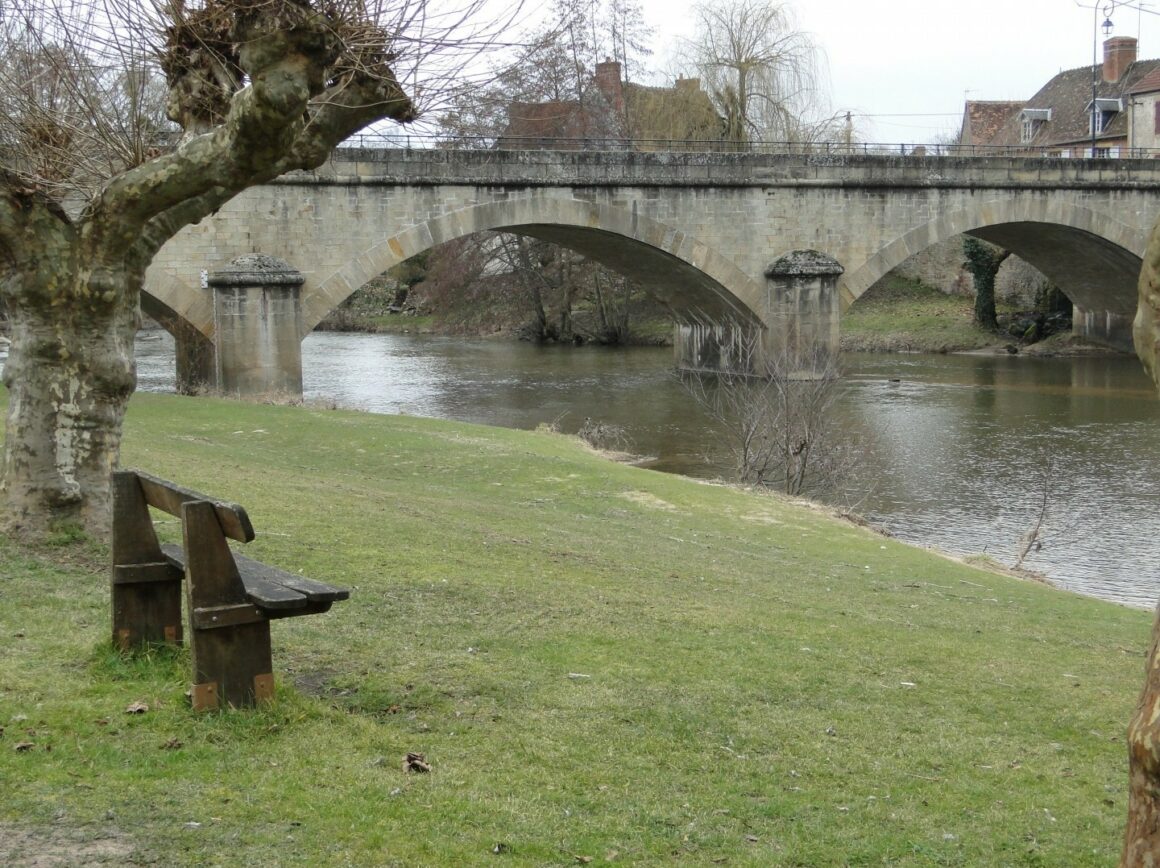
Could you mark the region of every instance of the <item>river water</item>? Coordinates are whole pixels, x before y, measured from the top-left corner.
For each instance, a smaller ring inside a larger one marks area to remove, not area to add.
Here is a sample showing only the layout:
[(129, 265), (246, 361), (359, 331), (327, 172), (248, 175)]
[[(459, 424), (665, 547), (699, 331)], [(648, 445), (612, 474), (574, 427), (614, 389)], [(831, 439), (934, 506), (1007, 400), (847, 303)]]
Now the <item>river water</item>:
[[(962, 555), (984, 553), (1011, 565), (1021, 536), (1038, 518), (1048, 469), (1051, 478), (1042, 547), (1024, 565), (1044, 573), (1058, 586), (1135, 606), (1152, 606), (1160, 595), (1160, 401), (1133, 358), (1040, 359), (1008, 356), (848, 354), (843, 359), (846, 378), (837, 410), (845, 434), (865, 452), (846, 495), (862, 514), (900, 539)], [(728, 476), (731, 459), (714, 428), (673, 375), (671, 350), (538, 347), (523, 343), (389, 335), (314, 333), (302, 343), (305, 396), (371, 412), (411, 414), (527, 429), (546, 423), (574, 433), (587, 418), (624, 427), (635, 452), (653, 457), (655, 469), (702, 477)], [(174, 389), (173, 345), (167, 334), (150, 332), (138, 340), (139, 389), (159, 391)]]

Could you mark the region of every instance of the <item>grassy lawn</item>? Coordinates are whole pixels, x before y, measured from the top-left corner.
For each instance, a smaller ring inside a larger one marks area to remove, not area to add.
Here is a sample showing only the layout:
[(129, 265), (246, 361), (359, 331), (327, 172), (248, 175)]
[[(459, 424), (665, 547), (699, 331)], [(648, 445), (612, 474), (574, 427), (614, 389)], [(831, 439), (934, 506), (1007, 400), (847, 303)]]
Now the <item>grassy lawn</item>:
[[(407, 418), (139, 394), (129, 410), (123, 462), (246, 505), (259, 533), (249, 555), (355, 591), (328, 614), (274, 623), (277, 703), (261, 711), (195, 715), (186, 706), (189, 659), (183, 650), (122, 659), (109, 648), (107, 577), (100, 552), (81, 541), (29, 549), (0, 541), (0, 864), (315, 865), (989, 865), (1112, 865), (1118, 856), (1127, 789), (1124, 731), (1140, 685), (1150, 615), (963, 566), (785, 501), (609, 463), (564, 437)], [(425, 753), (431, 773), (406, 775), (400, 765), (408, 751)], [(176, 540), (181, 529), (169, 519), (163, 535)], [(124, 713), (137, 700), (149, 705), (145, 714)]]
[(918, 282), (895, 276), (891, 276), (858, 299), (841, 318), (842, 349), (857, 351), (885, 351), (942, 352), (974, 349), (1012, 342), (1009, 337), (992, 333), (978, 327), (973, 320), (973, 298), (947, 294)]

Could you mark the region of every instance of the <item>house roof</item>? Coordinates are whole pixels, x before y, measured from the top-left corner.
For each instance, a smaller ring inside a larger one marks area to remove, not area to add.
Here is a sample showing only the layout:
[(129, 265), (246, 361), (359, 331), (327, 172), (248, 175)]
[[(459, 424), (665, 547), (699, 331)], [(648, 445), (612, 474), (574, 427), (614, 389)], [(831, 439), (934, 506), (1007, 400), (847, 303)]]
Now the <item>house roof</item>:
[(553, 139), (566, 138), (574, 117), (580, 110), (579, 101), (573, 100), (569, 101), (557, 100), (537, 103), (513, 101), (509, 107), (507, 127), (503, 133), (504, 137), (523, 138), (542, 138)]
[(581, 100), (557, 100), (541, 102), (513, 101), (509, 107), (507, 125), (499, 139), (500, 146), (546, 147), (553, 140), (574, 140), (552, 143), (552, 147), (580, 147), (578, 140), (595, 136), (615, 140), (626, 146), (630, 138), (650, 147), (647, 143), (663, 140), (720, 139), (724, 126), (697, 79), (681, 79), (672, 87), (654, 87), (619, 81), (619, 64), (606, 62), (605, 79), (595, 78)]
[(1156, 69), (1141, 78), (1129, 91), (1129, 93), (1143, 93), (1160, 91), (1160, 69)]
[[(1051, 109), (1051, 120), (1040, 123), (1029, 141), (1023, 139), (1022, 120), (1020, 112), (1010, 116), (987, 144), (1032, 147), (1048, 147), (1091, 142), (1089, 107), (1092, 103), (1094, 78), (1096, 99), (1122, 100), (1147, 77), (1160, 70), (1160, 59), (1137, 61), (1129, 65), (1118, 81), (1106, 83), (1102, 76), (1103, 65), (1082, 67), (1060, 72), (1024, 104), (1027, 109)], [(1096, 136), (1098, 140), (1122, 139), (1127, 137), (1128, 111), (1119, 111), (1111, 119), (1103, 131)]]
[(967, 101), (964, 111), (963, 127), (960, 138), (961, 144), (988, 144), (1005, 122), (1016, 112), (1023, 108), (1024, 101)]

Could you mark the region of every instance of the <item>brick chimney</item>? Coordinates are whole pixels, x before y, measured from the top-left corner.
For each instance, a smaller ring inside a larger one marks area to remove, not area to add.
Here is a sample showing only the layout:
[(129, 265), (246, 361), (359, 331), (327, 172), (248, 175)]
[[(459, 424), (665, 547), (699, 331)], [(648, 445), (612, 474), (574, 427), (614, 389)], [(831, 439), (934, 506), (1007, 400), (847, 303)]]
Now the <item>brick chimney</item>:
[(607, 100), (617, 114), (624, 113), (624, 98), (621, 77), (621, 65), (618, 61), (614, 61), (606, 58), (604, 62), (596, 64), (594, 78), (597, 87)]
[(1130, 37), (1113, 37), (1104, 41), (1103, 78), (1105, 82), (1113, 83), (1119, 81), (1131, 64), (1137, 60), (1137, 39)]

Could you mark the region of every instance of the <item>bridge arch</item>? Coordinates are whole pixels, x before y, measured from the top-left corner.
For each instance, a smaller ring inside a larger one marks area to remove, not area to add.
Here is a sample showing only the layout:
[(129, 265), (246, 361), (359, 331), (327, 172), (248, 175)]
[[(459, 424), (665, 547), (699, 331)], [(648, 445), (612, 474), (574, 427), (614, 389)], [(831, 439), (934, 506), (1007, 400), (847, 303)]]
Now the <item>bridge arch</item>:
[(839, 284), (843, 311), (888, 272), (922, 250), (963, 233), (995, 243), (1029, 262), (1062, 289), (1075, 305), (1087, 310), (1099, 310), (1130, 317), (1136, 310), (1136, 285), (1147, 240), (1147, 232), (1108, 215), (1073, 203), (1031, 194), (1023, 194), (946, 213), (908, 232), (883, 247)]
[(532, 236), (570, 248), (640, 282), (671, 308), (678, 319), (690, 322), (748, 322), (759, 326), (763, 321), (763, 288), (728, 258), (690, 234), (630, 209), (537, 191), (531, 195), (475, 204), (431, 217), (395, 233), (353, 256), (346, 265), (326, 277), (303, 295), (301, 333), (303, 338), (337, 305), (370, 280), (403, 261), (440, 244), (482, 231), (502, 231)]

